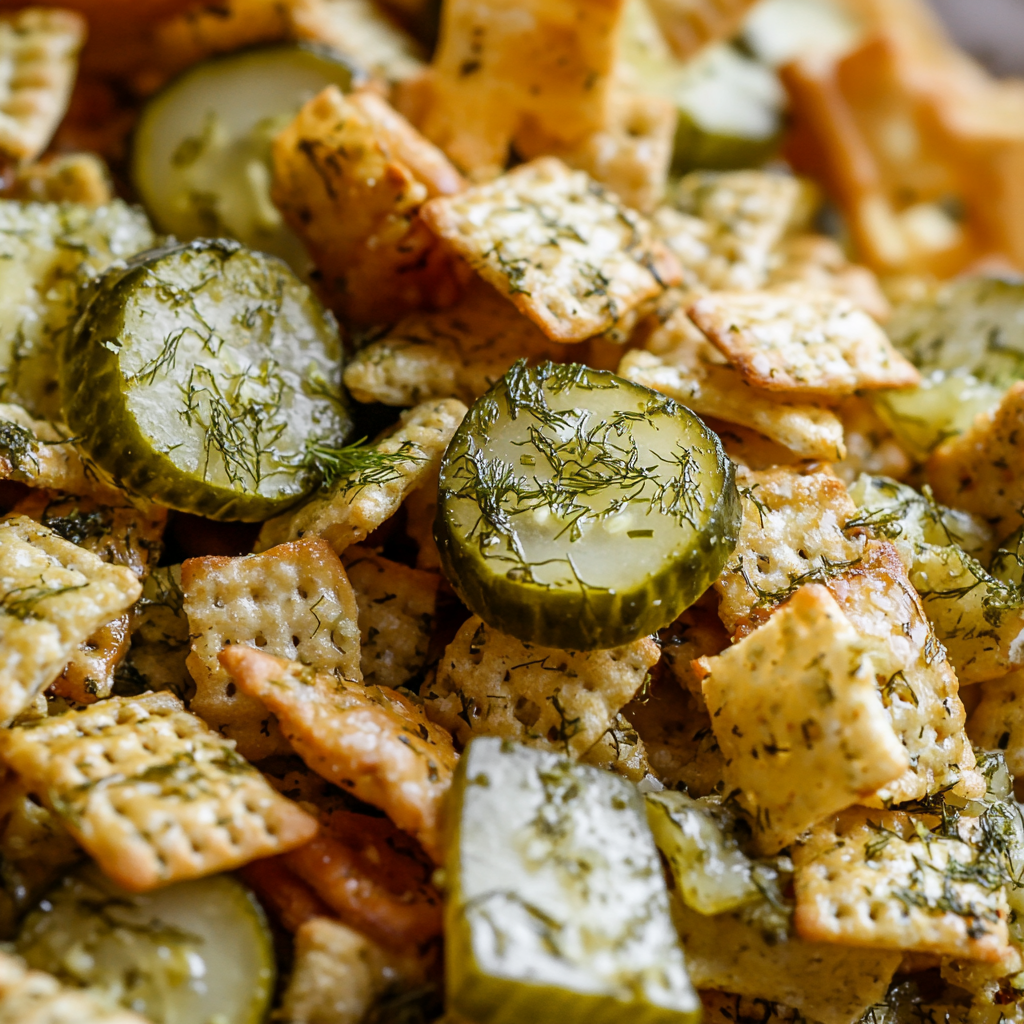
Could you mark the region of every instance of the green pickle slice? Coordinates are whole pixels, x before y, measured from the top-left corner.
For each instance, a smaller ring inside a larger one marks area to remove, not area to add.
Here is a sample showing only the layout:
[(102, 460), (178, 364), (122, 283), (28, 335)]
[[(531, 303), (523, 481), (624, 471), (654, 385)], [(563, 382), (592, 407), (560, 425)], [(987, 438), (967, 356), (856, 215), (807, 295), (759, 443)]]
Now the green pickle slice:
[(669, 624), (707, 589), (723, 568), (736, 543), (741, 514), (733, 467), (717, 438), (693, 413), (658, 393), (608, 373), (575, 364), (546, 363), (530, 369), (521, 360), (471, 409), (448, 449), (442, 465), (435, 532), (445, 572), (468, 607), (490, 625), (529, 643), (579, 650), (617, 647)]
[(555, 755), (487, 736), (473, 740), (460, 760), (452, 790), (449, 846), (446, 861), (446, 987), (449, 1010), (478, 1024), (685, 1024), (699, 1019), (700, 1004), (686, 972), (683, 954), (670, 916), (668, 896), (658, 854), (646, 822), (643, 798), (632, 784), (620, 776)]
[(106, 879), (92, 863), (67, 876), (24, 921), (15, 949), (31, 966), (49, 972), (71, 986), (89, 988), (159, 1024), (260, 1024), (265, 1018), (273, 990), (275, 974), (272, 937), (264, 913), (252, 894), (233, 877), (222, 875), (176, 884), (148, 894), (129, 894)]
[(318, 484), (315, 451), (343, 443), (352, 426), (341, 383), (342, 350), (336, 321), (282, 261), (227, 240), (199, 241), (146, 252), (108, 271), (98, 282), (92, 298), (62, 354), (61, 383), (66, 420), (85, 452), (127, 489), (177, 509), (220, 519), (261, 521), (297, 502)]

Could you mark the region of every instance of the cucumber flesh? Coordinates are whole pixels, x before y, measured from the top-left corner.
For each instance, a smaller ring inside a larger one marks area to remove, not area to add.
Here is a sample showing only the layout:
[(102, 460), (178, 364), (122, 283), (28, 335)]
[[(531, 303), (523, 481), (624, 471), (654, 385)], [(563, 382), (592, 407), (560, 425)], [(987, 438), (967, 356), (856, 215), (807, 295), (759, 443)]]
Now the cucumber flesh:
[(209, 60), (188, 70), (151, 99), (142, 113), (134, 138), (131, 162), (131, 177), (145, 206), (160, 229), (185, 241), (201, 236), (235, 238), (250, 247), (280, 256), (302, 274), (309, 263), (301, 243), (285, 224), (270, 198), (272, 140), (292, 119), (304, 102), (331, 84), (348, 91), (357, 74), (345, 58), (325, 48), (291, 45), (259, 48)]
[(126, 893), (104, 877), (93, 863), (66, 877), (24, 921), (15, 949), (31, 966), (56, 975), (64, 984), (91, 988), (158, 1024), (258, 1024), (263, 1021), (272, 995), (275, 972), (272, 937), (262, 910), (250, 892), (231, 876), (222, 875), (181, 883), (143, 895)]
[(341, 386), (341, 346), (336, 322), (282, 261), (226, 240), (196, 242), (143, 253), (100, 278), (92, 298), (62, 354), (61, 381), (65, 415), (82, 448), (127, 489), (177, 509), (220, 519), (264, 520), (308, 495), (318, 481), (313, 451), (343, 443), (351, 425)]
[(447, 575), (468, 606), (488, 624), (527, 642), (578, 650), (616, 647), (651, 633), (675, 620), (717, 577), (735, 546), (740, 517), (734, 470), (717, 437), (694, 414), (660, 394), (606, 372), (574, 364), (545, 363), (530, 369), (521, 360), (472, 408), (453, 439), (442, 464), (435, 535)]

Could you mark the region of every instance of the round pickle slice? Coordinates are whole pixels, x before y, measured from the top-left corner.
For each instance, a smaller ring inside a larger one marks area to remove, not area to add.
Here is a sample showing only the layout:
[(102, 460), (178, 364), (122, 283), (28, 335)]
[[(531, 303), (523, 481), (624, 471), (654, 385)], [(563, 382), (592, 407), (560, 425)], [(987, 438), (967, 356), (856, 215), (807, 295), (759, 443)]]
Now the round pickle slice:
[(606, 372), (579, 365), (545, 363), (530, 369), (521, 360), (471, 409), (450, 445), (442, 465), (435, 533), (445, 571), (466, 604), (488, 624), (527, 642), (579, 651), (623, 645), (667, 625), (700, 596), (722, 570), (737, 541), (741, 512), (733, 467), (716, 436), (693, 413), (660, 394)]
[(66, 877), (24, 921), (15, 948), (30, 966), (47, 971), (71, 986), (88, 987), (159, 1024), (259, 1024), (264, 1020), (273, 989), (275, 970), (272, 938), (263, 911), (250, 892), (229, 874), (176, 884), (144, 895), (128, 893), (107, 880), (92, 863)]
[(261, 521), (289, 507), (311, 491), (319, 479), (314, 451), (342, 444), (352, 427), (340, 380), (342, 352), (336, 321), (282, 261), (226, 240), (196, 242), (150, 251), (111, 269), (100, 281), (63, 354), (60, 379), (67, 423), (88, 455), (127, 489), (177, 509), (219, 519)]

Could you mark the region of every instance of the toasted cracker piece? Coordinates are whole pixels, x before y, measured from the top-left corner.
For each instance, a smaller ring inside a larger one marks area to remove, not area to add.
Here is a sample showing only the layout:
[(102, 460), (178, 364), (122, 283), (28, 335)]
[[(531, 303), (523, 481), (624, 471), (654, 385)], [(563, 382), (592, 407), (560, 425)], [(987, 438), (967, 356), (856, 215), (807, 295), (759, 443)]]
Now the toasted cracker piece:
[(1008, 768), (1015, 777), (1024, 776), (1024, 671), (1017, 670), (1001, 678), (984, 683), (978, 688), (981, 694), (981, 700), (971, 713), (967, 723), (967, 730), (971, 740), (978, 748), (986, 750), (1003, 750)]
[(534, 363), (561, 356), (565, 347), (554, 343), (492, 287), (477, 278), (457, 304), (446, 311), (415, 313), (402, 320), (384, 337), (359, 350), (344, 369), (344, 381), (353, 397), (360, 402), (379, 402), (393, 406), (408, 407), (427, 400), (454, 397), (468, 404), (485, 393), (520, 357)]
[(282, 856), (252, 862), (239, 870), (238, 875), (256, 895), (273, 920), (287, 931), (293, 933), (306, 922), (316, 917), (330, 917), (331, 911), (308, 885), (291, 872), (284, 864)]
[(798, 285), (772, 291), (714, 293), (697, 300), (688, 314), (748, 383), (766, 390), (833, 397), (851, 394), (859, 390), (917, 386), (921, 378), (915, 367), (894, 349), (884, 332), (869, 315), (845, 299), (828, 292), (818, 292)]
[(182, 565), (181, 582), (193, 647), (186, 663), (197, 687), (190, 707), (220, 734), (236, 741), (241, 754), (253, 761), (290, 750), (271, 714), (264, 705), (237, 687), (217, 657), (230, 644), (242, 644), (357, 683), (361, 678), (359, 668), (360, 647), (355, 596), (339, 558), (322, 538), (308, 538), (270, 549), (263, 554), (238, 557), (210, 557), (191, 559)]
[(424, 86), (427, 101), (419, 124), (425, 134), (446, 151), (456, 164), (480, 181), (500, 173), (507, 163), (511, 144), (523, 128), (566, 146), (605, 128), (609, 114), (610, 91), (617, 54), (617, 37), (624, 6), (623, 0), (527, 0), (512, 11), (504, 0), (453, 0), (443, 6), (440, 42)]
[(584, 763), (594, 765), (619, 773), (634, 782), (640, 782), (650, 771), (646, 750), (638, 732), (624, 715), (618, 714), (609, 728), (597, 743), (586, 752), (580, 760)]
[(418, 487), (409, 494), (404, 503), (406, 515), (406, 533), (418, 546), (416, 568), (422, 571), (437, 573), (441, 572), (440, 554), (434, 537), (433, 528), (436, 517), (439, 485), (439, 465), (436, 465), (431, 475)]
[(462, 181), (443, 156), (374, 94), (366, 93), (346, 97), (333, 85), (311, 99), (275, 141), (272, 197), (289, 225), (304, 242), (321, 273), (321, 291), (326, 301), (347, 320), (362, 324), (385, 323), (414, 310), (447, 306), (457, 297), (458, 287), (451, 261), (418, 215), (427, 198), (459, 190)]
[(1021, 455), (1021, 430), (1024, 425), (1024, 382), (1018, 382), (1009, 389), (996, 411), (979, 415), (969, 431), (943, 443), (933, 453), (927, 465), (928, 478), (937, 499), (944, 504), (971, 512), (992, 523), (996, 536), (1005, 537), (1018, 528), (1024, 519), (1024, 462)]
[(456, 757), (449, 734), (429, 722), (418, 707), (397, 692), (316, 673), (302, 666), (237, 645), (224, 649), (220, 660), (242, 691), (264, 703), (278, 718), (283, 733), (305, 762), (320, 775), (385, 811), (395, 824), (414, 835), (437, 863), (442, 855), (439, 833), (441, 806), (450, 784)]
[(436, 677), (424, 691), (428, 716), (446, 727), (463, 745), (475, 735), (492, 735), (580, 757), (596, 743), (614, 723), (616, 714), (633, 698), (661, 653), (656, 643), (648, 637), (616, 649), (585, 652), (571, 652), (528, 644), (501, 633), (473, 616), (463, 625), (439, 662)]
[(412, 986), (423, 981), (422, 966), (415, 957), (395, 955), (350, 927), (325, 917), (317, 917), (303, 924), (295, 935), (295, 966), (283, 998), (281, 1017), (295, 1024), (317, 1024), (328, 1021), (332, 1024), (360, 1024), (380, 997), (405, 985)]
[(363, 680), (369, 684), (394, 688), (407, 685), (421, 673), (426, 663), (433, 626), (441, 577), (437, 574), (413, 569), (385, 558), (372, 551), (358, 547), (350, 547), (345, 551), (344, 564), (358, 604), (358, 626), (361, 639), (360, 667)]
[(876, 413), (870, 399), (852, 395), (842, 401), (837, 410), (843, 424), (844, 440), (847, 451), (846, 457), (831, 468), (850, 486), (863, 472), (899, 480), (905, 478), (913, 467), (912, 460), (896, 439), (888, 426)]
[(70, 11), (28, 8), (0, 18), (0, 49), (3, 71), (0, 77), (0, 151), (14, 161), (29, 161), (38, 157), (47, 147), (67, 108), (77, 70), (77, 57), (86, 37), (86, 23), (80, 15)]
[(109, 204), (114, 198), (109, 171), (101, 157), (93, 153), (75, 153), (55, 156), (19, 169), (13, 181), (3, 192), (4, 198), (40, 202), (71, 202), (97, 208)]
[[(759, 1012), (754, 1019), (760, 1024), (766, 1024), (765, 1000), (782, 1002), (800, 1011), (797, 1021), (813, 1020), (829, 1024), (854, 1024), (871, 1004), (881, 1002), (902, 956), (886, 950), (862, 950), (803, 941), (794, 936), (784, 941), (768, 940), (755, 923), (748, 923), (741, 912), (705, 917), (673, 900), (673, 915), (685, 949), (688, 970), (695, 987), (720, 989), (757, 999)], [(708, 1024), (740, 1024), (736, 1018), (713, 1015), (705, 1009)]]
[(144, 1018), (127, 1010), (118, 1009), (114, 1010), (87, 990), (64, 987), (52, 976), (44, 972), (28, 969), (19, 958), (0, 952), (0, 1021), (4, 1024), (149, 1024)]
[(171, 694), (161, 693), (135, 698), (112, 698), (80, 711), (69, 712), (31, 727), (12, 729), (0, 735), (0, 755), (63, 823), (112, 880), (132, 891), (145, 891), (176, 881), (225, 871), (259, 858), (286, 851), (309, 841), (317, 830), (316, 820), (272, 790), (260, 774), (235, 753), (232, 743), (212, 732)]
[(327, 494), (315, 496), (305, 504), (264, 524), (257, 541), (257, 550), (263, 551), (272, 546), (309, 535), (324, 536), (339, 554), (352, 544), (358, 543), (390, 517), (409, 494), (436, 472), (447, 446), (466, 413), (466, 406), (453, 398), (422, 404), (404, 413), (397, 429), (374, 445), (375, 451), (389, 458), (385, 466), (357, 472), (340, 480)]
[(754, 0), (649, 0), (650, 7), (677, 57), (685, 60), (710, 43), (730, 38), (739, 28), (749, 8), (753, 6)]
[(903, 774), (911, 762), (885, 711), (875, 681), (876, 661), (881, 660), (876, 646), (862, 639), (823, 585), (802, 586), (768, 622), (717, 657), (700, 659), (704, 695), (719, 745), (726, 759), (727, 788), (739, 790), (739, 800), (756, 819), (758, 845), (767, 854), (777, 853), (816, 821), (852, 805)]
[(695, 662), (702, 657), (713, 657), (723, 652), (730, 645), (730, 636), (723, 626), (717, 612), (717, 598), (712, 592), (697, 604), (684, 611), (674, 623), (660, 631), (658, 638), (662, 648), (662, 655), (658, 670), (663, 670), (703, 706), (703, 697), (701, 676), (696, 670)]
[(138, 579), (129, 569), (105, 564), (100, 559), (23, 516), (0, 521), (0, 587), (2, 591), (0, 623), (3, 656), (0, 668), (0, 721), (9, 722), (58, 676), (76, 648), (102, 625), (126, 611), (142, 592)]
[(797, 932), (805, 939), (854, 946), (936, 953), (985, 961), (1001, 960), (1009, 945), (1006, 896), (998, 879), (993, 885), (984, 875), (970, 877), (960, 869), (974, 863), (982, 854), (975, 842), (980, 836), (966, 818), (960, 825), (960, 839), (942, 835), (937, 818), (926, 819), (903, 812), (852, 808), (818, 825), (794, 852)]
[(423, 207), (422, 218), (442, 240), (531, 319), (555, 342), (577, 342), (609, 330), (627, 313), (677, 280), (679, 267), (666, 249), (652, 239), (647, 222), (597, 185), (585, 172), (571, 170), (556, 158), (543, 158), (522, 166), (488, 184), (475, 186), (458, 196), (434, 199)]
[(131, 617), (129, 612), (102, 626), (83, 642), (72, 655), (62, 674), (50, 687), (49, 693), (84, 705), (109, 696), (114, 686), (116, 670), (127, 654), (131, 644)]

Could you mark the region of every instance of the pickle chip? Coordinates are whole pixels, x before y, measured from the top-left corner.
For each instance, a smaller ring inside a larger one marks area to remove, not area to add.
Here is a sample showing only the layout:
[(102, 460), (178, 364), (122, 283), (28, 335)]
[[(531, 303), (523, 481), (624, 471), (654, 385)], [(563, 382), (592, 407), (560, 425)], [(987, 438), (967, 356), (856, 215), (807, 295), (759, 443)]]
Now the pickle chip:
[(112, 268), (97, 282), (92, 298), (62, 354), (61, 385), (66, 419), (83, 451), (128, 490), (177, 509), (219, 519), (261, 521), (287, 508), (312, 491), (319, 479), (315, 452), (343, 443), (352, 426), (341, 384), (341, 344), (335, 320), (282, 261), (227, 240), (201, 240), (150, 251)]
[(532, 369), (521, 360), (472, 408), (455, 435), (442, 464), (435, 534), (444, 570), (465, 603), (489, 625), (529, 643), (578, 651), (625, 645), (674, 621), (719, 575), (736, 544), (741, 514), (733, 467), (718, 438), (693, 413), (659, 393), (606, 372), (575, 364), (544, 363)]

